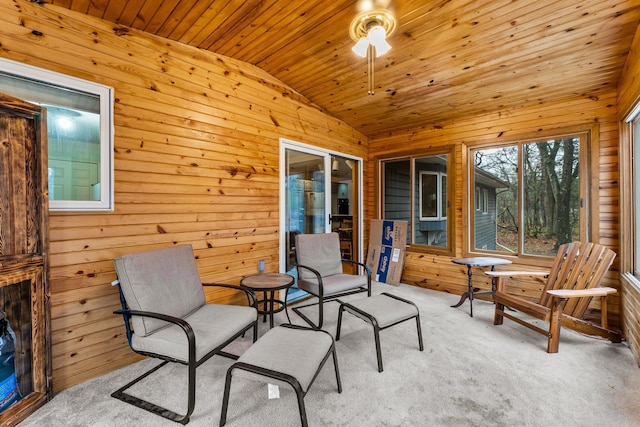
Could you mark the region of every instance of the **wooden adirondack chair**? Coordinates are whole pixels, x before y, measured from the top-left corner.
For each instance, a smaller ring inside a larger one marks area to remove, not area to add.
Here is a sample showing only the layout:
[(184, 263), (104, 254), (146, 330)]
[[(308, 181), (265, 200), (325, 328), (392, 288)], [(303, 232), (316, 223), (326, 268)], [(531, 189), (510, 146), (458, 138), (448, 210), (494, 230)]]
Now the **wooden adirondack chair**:
[[(502, 325), (504, 316), (548, 337), (547, 353), (558, 353), (561, 325), (586, 334), (602, 336), (613, 342), (621, 342), (620, 333), (608, 329), (606, 295), (617, 292), (615, 288), (597, 286), (617, 255), (613, 251), (599, 244), (590, 243), (572, 242), (560, 246), (553, 265), (550, 272), (500, 271), (487, 271), (486, 274), (497, 279), (496, 288), (494, 295), (495, 308), (494, 325)], [(546, 285), (538, 302), (532, 302), (523, 298), (506, 292), (507, 278), (518, 275), (543, 276), (547, 278)], [(601, 297), (601, 322), (599, 326), (582, 318), (594, 296)], [(505, 306), (550, 323), (548, 331), (530, 323), (511, 312), (505, 311)]]

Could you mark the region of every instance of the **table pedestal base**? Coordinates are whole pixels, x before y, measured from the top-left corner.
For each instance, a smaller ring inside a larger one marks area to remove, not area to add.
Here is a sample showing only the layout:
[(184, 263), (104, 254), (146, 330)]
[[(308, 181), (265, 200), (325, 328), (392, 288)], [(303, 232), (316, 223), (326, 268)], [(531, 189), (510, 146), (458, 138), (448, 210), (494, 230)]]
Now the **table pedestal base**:
[(507, 260), (497, 258), (481, 257), (477, 257), (473, 258), (452, 259), (452, 262), (461, 265), (465, 265), (467, 268), (468, 290), (463, 293), (457, 304), (450, 306), (455, 308), (461, 306), (468, 298), (470, 305), (470, 316), (473, 317), (473, 301), (475, 296), (480, 295), (493, 295), (496, 289), (495, 280), (492, 280), (492, 290), (490, 291), (474, 292), (477, 290), (473, 288), (472, 275), (472, 267), (485, 267), (490, 266), (492, 271), (494, 271), (495, 265), (499, 265), (510, 264), (511, 262)]

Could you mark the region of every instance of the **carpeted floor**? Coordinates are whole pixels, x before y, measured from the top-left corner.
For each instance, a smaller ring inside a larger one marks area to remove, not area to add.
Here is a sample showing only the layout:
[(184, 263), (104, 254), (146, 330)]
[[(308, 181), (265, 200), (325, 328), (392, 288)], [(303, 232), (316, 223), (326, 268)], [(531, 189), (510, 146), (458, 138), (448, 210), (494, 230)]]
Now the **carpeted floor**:
[[(406, 322), (381, 332), (384, 372), (378, 374), (372, 328), (361, 320), (345, 313), (341, 338), (337, 346), (343, 393), (337, 393), (332, 360), (328, 361), (305, 398), (310, 426), (640, 426), (640, 371), (627, 346), (585, 336), (563, 329), (559, 354), (547, 354), (545, 337), (507, 320), (503, 326), (492, 326), (493, 306), (490, 302), (475, 300), (474, 318), (470, 318), (468, 302), (458, 308), (451, 308), (459, 296), (403, 285), (396, 287), (376, 283), (374, 293), (390, 292), (414, 301), (420, 309), (425, 351), (418, 351), (415, 321)], [(21, 426), (172, 426), (176, 424), (110, 397), (110, 393), (157, 361), (146, 360), (63, 391), (21, 424)], [(227, 426), (298, 426), (299, 420), (295, 395), (291, 390), (280, 389), (280, 399), (268, 399), (267, 384), (236, 378), (232, 386)], [(226, 370), (234, 361), (215, 356), (198, 369), (197, 404), (189, 426), (218, 426)], [(182, 413), (186, 403), (186, 367), (175, 365), (165, 368), (136, 388), (135, 392)], [(338, 302), (326, 305), (326, 329), (335, 335)], [(232, 345), (230, 351), (241, 352), (250, 344), (247, 340)], [(293, 323), (303, 324), (291, 311)], [(285, 314), (280, 312), (276, 321), (282, 322)], [(345, 299), (363, 298), (362, 293)], [(261, 333), (269, 324), (260, 323)]]

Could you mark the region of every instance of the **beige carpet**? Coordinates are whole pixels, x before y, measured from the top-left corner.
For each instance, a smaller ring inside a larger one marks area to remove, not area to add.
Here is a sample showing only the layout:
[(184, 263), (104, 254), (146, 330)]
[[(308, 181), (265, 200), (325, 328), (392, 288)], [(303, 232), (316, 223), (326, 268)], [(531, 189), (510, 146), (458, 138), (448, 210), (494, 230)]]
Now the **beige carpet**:
[[(503, 326), (492, 326), (493, 304), (477, 300), (474, 304), (474, 318), (470, 318), (468, 302), (458, 308), (449, 307), (458, 301), (458, 296), (403, 285), (396, 287), (376, 283), (374, 293), (391, 292), (414, 301), (420, 308), (425, 350), (419, 352), (414, 321), (405, 322), (381, 333), (384, 372), (378, 374), (372, 329), (361, 320), (345, 313), (341, 338), (337, 345), (343, 392), (337, 393), (331, 358), (305, 398), (310, 426), (640, 426), (640, 371), (626, 345), (583, 336), (563, 329), (559, 354), (546, 354), (545, 337), (507, 320)], [(21, 427), (52, 425), (61, 426), (173, 426), (178, 425), (110, 397), (110, 393), (156, 361), (147, 360), (63, 391), (24, 422)], [(267, 384), (236, 378), (232, 386), (227, 426), (298, 426), (300, 421), (293, 391), (280, 389), (280, 399), (268, 399)], [(218, 426), (226, 369), (233, 363), (230, 359), (214, 357), (199, 368), (196, 407), (189, 426)], [(179, 412), (186, 406), (186, 367), (174, 365), (161, 371), (136, 388), (136, 394), (154, 399)], [(338, 303), (327, 304), (325, 329), (335, 333)], [(232, 351), (241, 351), (248, 345), (248, 341), (234, 344)], [(280, 313), (277, 320), (281, 322), (285, 314)], [(263, 333), (268, 324), (260, 323)]]

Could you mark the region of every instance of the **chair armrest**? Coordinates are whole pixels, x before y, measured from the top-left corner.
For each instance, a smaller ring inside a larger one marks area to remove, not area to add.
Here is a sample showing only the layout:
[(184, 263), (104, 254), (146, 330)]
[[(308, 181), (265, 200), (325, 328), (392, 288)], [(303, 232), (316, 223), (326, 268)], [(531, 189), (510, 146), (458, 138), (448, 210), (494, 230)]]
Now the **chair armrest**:
[(137, 310), (125, 310), (121, 309), (113, 312), (115, 314), (121, 314), (128, 317), (136, 316), (149, 317), (180, 325), (191, 330), (191, 326), (183, 319), (168, 315), (160, 313), (152, 312)]
[(298, 269), (303, 268), (301, 269), (305, 269), (311, 272), (315, 275), (319, 282), (321, 282), (321, 278), (322, 280), (320, 273), (315, 269), (311, 267), (304, 265), (297, 264), (296, 266)]
[(602, 329), (603, 328), (608, 330), (607, 307), (606, 299), (608, 294), (612, 294), (617, 292), (616, 288), (606, 287), (595, 287), (595, 288), (576, 290), (548, 290), (547, 293), (558, 299), (560, 302), (560, 308), (569, 298), (590, 297), (599, 296), (601, 299), (601, 316), (600, 320)]
[(525, 275), (547, 277), (549, 274), (549, 272), (537, 271), (485, 271), (485, 274), (492, 277), (499, 277), (520, 276)]
[(300, 268), (305, 269), (315, 274), (318, 284), (319, 292), (321, 296), (323, 293), (323, 283), (322, 278), (319, 272), (311, 267), (303, 265), (297, 264), (298, 272), (298, 278), (300, 278), (299, 270)]
[(600, 296), (600, 297), (617, 292), (616, 288), (606, 287), (596, 287), (594, 288), (578, 290), (567, 290), (563, 289), (555, 290), (547, 290), (547, 293), (555, 297), (563, 299)]
[(506, 292), (506, 288), (507, 278), (512, 277), (519, 276), (542, 277), (547, 278), (550, 272), (538, 271), (485, 271), (484, 273), (488, 276), (492, 278), (492, 280), (497, 279), (496, 286), (496, 290), (500, 292)]
[(342, 259), (342, 262), (346, 262), (349, 263), (362, 267), (366, 273), (370, 278), (371, 275), (371, 271), (369, 267), (366, 264), (352, 260)]
[[(122, 314), (127, 320), (126, 324), (132, 316), (140, 316), (154, 318), (178, 325), (185, 333), (187, 337), (189, 347), (189, 351), (188, 355), (190, 360), (195, 360), (195, 349), (196, 345), (194, 332), (190, 324), (183, 319), (160, 313), (136, 310), (127, 310), (122, 309), (112, 312), (115, 314)], [(131, 338), (129, 337), (129, 344), (131, 347)]]
[(257, 309), (257, 297), (255, 293), (251, 290), (247, 288), (243, 288), (239, 286), (229, 284), (215, 283), (204, 283), (201, 285), (211, 287), (221, 287), (235, 290), (245, 292), (248, 301), (250, 306), (252, 306)]

